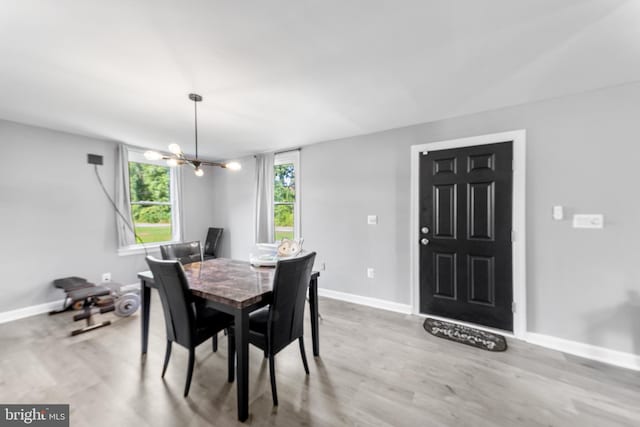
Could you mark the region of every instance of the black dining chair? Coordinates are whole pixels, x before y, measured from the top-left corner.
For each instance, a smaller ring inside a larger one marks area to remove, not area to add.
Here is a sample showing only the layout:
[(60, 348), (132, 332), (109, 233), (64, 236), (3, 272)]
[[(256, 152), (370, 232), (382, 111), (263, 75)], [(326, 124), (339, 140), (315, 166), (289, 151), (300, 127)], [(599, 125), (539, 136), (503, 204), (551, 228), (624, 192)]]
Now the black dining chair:
[(305, 300), (316, 253), (312, 252), (306, 255), (288, 260), (281, 260), (277, 263), (274, 276), (272, 304), (254, 312), (250, 315), (249, 324), (249, 342), (263, 350), (269, 361), (270, 376), (273, 402), (274, 406), (278, 405), (275, 375), (275, 355), (295, 340), (299, 342), (301, 356), (306, 374), (310, 374), (305, 352), (303, 335)]
[(211, 227), (208, 230), (204, 246), (203, 257), (205, 260), (210, 259), (217, 258), (217, 248), (224, 229)]
[[(185, 242), (174, 244), (161, 245), (160, 248), (162, 259), (167, 260), (177, 260), (181, 262), (181, 264), (185, 265), (196, 262), (200, 262), (204, 261), (199, 240), (198, 241)], [(217, 333), (212, 340), (212, 347), (214, 352), (217, 352), (218, 346)]]
[(202, 255), (201, 246), (199, 241), (192, 241), (190, 242), (186, 242), (173, 244), (161, 245), (160, 246), (161, 255), (164, 260), (178, 260), (184, 265), (195, 262), (200, 262), (203, 260)]
[[(195, 348), (208, 339), (216, 336), (219, 331), (231, 328), (234, 317), (207, 307), (205, 301), (192, 295), (182, 265), (176, 260), (158, 260), (148, 255), (146, 259), (153, 276), (155, 284), (157, 284), (164, 313), (167, 339), (167, 343), (162, 377), (164, 377), (171, 355), (172, 343), (176, 343), (190, 350), (184, 397), (188, 396), (192, 377), (195, 360)], [(233, 382), (235, 374), (235, 342), (231, 334), (228, 344), (228, 381)]]

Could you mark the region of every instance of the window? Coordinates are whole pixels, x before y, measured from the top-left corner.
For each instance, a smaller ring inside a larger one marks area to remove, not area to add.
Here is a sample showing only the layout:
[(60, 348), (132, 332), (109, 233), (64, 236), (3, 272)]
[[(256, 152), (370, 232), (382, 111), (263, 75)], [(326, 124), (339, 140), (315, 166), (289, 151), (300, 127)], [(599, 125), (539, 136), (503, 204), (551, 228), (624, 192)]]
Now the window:
[(131, 213), (137, 238), (137, 243), (153, 243), (175, 241), (179, 240), (179, 233), (176, 218), (176, 203), (173, 188), (176, 188), (174, 175), (178, 172), (162, 163), (146, 160), (140, 153), (129, 151), (129, 182)]
[(300, 190), (299, 151), (288, 152), (277, 154), (274, 159), (274, 232), (275, 240), (279, 241), (285, 238), (292, 239), (296, 239), (300, 237)]

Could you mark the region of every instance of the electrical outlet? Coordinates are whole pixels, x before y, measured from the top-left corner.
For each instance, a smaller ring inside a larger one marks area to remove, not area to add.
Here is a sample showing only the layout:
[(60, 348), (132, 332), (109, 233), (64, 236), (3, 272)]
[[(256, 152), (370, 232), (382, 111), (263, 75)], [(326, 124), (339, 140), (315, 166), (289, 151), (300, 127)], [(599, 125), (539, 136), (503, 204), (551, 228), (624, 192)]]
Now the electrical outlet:
[(552, 215), (553, 219), (559, 221), (564, 219), (564, 211), (563, 206), (557, 205), (559, 206), (553, 206), (552, 213)]
[(111, 273), (103, 273), (102, 276), (102, 283), (107, 283), (111, 282)]
[(375, 272), (374, 268), (367, 268), (367, 277), (371, 279), (375, 278)]

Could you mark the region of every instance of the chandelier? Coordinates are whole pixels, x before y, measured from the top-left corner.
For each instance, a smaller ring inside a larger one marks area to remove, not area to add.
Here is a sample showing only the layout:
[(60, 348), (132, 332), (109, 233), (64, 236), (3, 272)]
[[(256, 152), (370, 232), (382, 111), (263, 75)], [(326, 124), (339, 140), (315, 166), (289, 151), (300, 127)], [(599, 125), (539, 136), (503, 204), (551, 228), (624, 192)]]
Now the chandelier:
[(196, 176), (203, 176), (204, 172), (200, 166), (215, 166), (232, 170), (238, 170), (242, 168), (239, 162), (231, 162), (223, 163), (206, 161), (198, 159), (198, 133), (197, 110), (197, 104), (203, 100), (202, 96), (191, 92), (189, 99), (194, 102), (195, 134), (195, 157), (191, 158), (184, 154), (180, 146), (174, 142), (167, 147), (171, 155), (165, 155), (156, 151), (147, 151), (143, 154), (147, 160), (165, 160), (168, 166), (173, 167), (188, 164), (194, 167), (194, 172)]

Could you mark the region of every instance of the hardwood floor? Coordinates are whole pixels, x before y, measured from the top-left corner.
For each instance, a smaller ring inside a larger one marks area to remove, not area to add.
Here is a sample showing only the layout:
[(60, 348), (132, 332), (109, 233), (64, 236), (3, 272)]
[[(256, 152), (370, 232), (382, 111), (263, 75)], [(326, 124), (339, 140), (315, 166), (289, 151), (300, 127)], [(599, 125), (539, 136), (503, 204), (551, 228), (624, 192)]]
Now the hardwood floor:
[[(309, 358), (311, 375), (306, 377), (297, 345), (291, 345), (276, 357), (277, 382), (280, 405), (276, 410), (272, 405), (267, 364), (260, 351), (252, 347), (250, 358), (250, 418), (244, 425), (265, 426), (571, 426), (640, 426), (640, 373), (599, 364), (511, 339), (506, 353), (492, 353), (433, 337), (422, 330), (422, 319), (322, 298), (321, 358)], [(198, 347), (192, 387), (188, 399), (182, 397), (187, 365), (187, 351), (175, 346), (165, 379), (160, 379), (165, 341), (161, 305), (154, 291), (148, 359), (141, 364), (139, 314), (123, 319), (108, 315), (114, 323), (110, 326), (73, 338), (67, 334), (75, 327), (69, 313), (51, 317), (43, 315), (0, 325), (0, 403), (70, 403), (72, 426), (220, 426), (243, 425), (237, 422), (235, 385), (226, 383), (226, 338), (221, 338), (218, 353), (212, 353), (208, 342)], [(312, 355), (308, 337), (307, 354)]]

